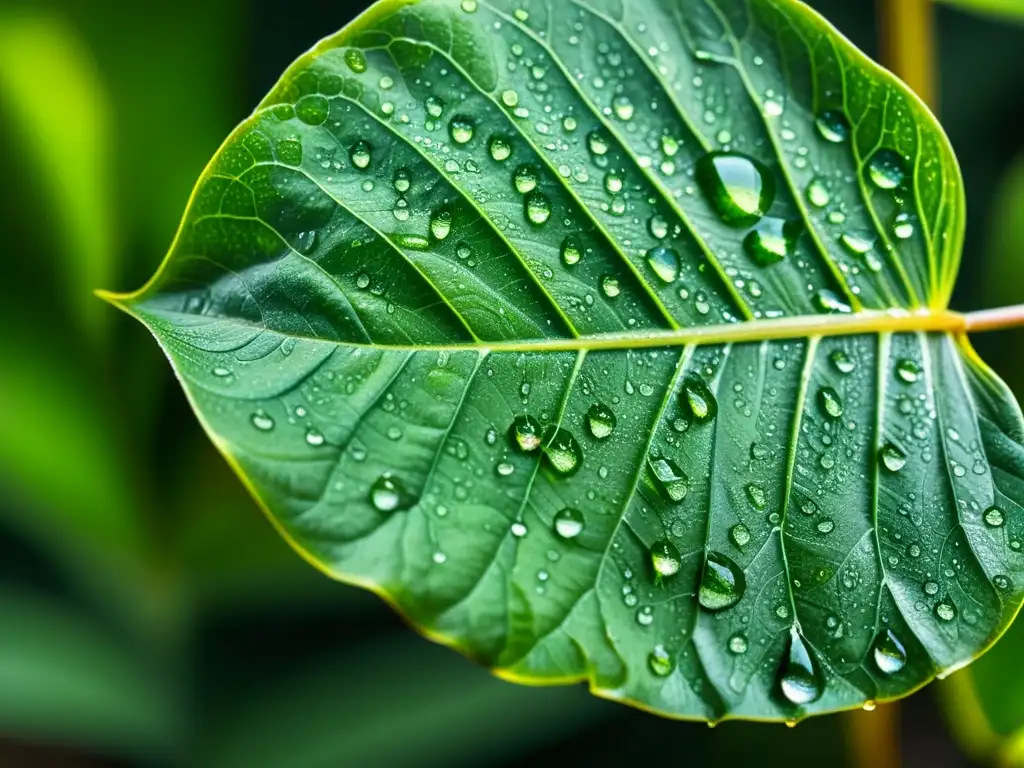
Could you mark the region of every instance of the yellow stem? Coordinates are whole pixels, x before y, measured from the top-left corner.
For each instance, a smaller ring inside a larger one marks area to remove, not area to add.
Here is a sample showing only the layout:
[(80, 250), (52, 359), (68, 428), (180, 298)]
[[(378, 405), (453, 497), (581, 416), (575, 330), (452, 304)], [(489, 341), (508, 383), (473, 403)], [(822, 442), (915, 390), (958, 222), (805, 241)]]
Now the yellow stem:
[(878, 6), (881, 62), (902, 80), (934, 111), (938, 111), (936, 80), (936, 45), (934, 25), (934, 11), (932, 0), (879, 0)]

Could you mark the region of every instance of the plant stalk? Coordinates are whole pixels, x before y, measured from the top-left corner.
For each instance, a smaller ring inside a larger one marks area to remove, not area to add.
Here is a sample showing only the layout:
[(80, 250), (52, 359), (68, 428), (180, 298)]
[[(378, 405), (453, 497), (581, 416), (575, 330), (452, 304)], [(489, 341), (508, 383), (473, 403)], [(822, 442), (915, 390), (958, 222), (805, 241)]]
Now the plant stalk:
[(970, 333), (1011, 329), (1024, 326), (1024, 304), (973, 312), (964, 315), (965, 325), (965, 330)]
[(934, 112), (938, 111), (936, 79), (936, 45), (933, 0), (878, 0), (878, 13), (880, 46), (879, 50), (882, 63), (908, 85)]
[(844, 725), (851, 764), (857, 768), (898, 768), (901, 764), (899, 730), (899, 706), (895, 703), (882, 705), (872, 711), (853, 711), (844, 714)]

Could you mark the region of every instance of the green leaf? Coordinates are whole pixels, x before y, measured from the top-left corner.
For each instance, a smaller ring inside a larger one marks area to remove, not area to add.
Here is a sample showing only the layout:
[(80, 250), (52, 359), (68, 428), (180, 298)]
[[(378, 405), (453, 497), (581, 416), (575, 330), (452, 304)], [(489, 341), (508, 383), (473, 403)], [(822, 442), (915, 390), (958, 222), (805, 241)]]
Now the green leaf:
[(136, 295), (109, 298), (144, 321), (164, 348), (206, 430), (284, 535), (309, 561), (333, 576), (381, 593), (426, 633), (515, 680), (549, 683), (587, 680), (596, 693), (678, 718), (789, 720), (900, 696), (981, 654), (1002, 633), (1021, 603), (1024, 424), (1015, 401), (966, 343), (964, 318), (946, 311), (963, 241), (963, 191), (955, 158), (940, 128), (918, 100), (802, 4), (791, 0), (531, 0), (383, 2), (294, 64), (256, 112), (232, 134), (199, 183), (172, 251), (154, 280)]
[(1024, 19), (1024, 0), (938, 0), (941, 2), (975, 12), (992, 15), (1013, 20), (1019, 20)]

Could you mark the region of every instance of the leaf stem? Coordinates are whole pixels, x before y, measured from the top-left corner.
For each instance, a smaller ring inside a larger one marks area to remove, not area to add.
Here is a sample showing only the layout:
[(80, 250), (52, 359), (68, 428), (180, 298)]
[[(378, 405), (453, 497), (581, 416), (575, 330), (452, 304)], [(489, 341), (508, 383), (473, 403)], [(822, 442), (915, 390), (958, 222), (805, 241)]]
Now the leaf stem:
[(1024, 326), (1024, 304), (972, 312), (964, 316), (966, 331), (972, 333), (1009, 329)]
[(936, 48), (934, 28), (934, 11), (932, 0), (879, 0), (878, 7), (879, 22), (880, 54), (882, 63), (907, 84), (933, 111), (937, 111), (936, 65)]

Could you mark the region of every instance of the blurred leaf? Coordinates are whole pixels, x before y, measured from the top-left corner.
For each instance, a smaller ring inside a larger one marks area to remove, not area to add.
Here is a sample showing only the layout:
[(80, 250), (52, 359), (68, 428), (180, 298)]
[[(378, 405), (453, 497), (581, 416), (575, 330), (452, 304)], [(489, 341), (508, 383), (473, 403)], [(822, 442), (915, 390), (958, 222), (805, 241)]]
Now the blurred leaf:
[(608, 716), (613, 710), (608, 704), (590, 699), (582, 686), (555, 690), (527, 689), (504, 682), (437, 647), (425, 650), (413, 640), (404, 638), (390, 638), (290, 673), (283, 682), (243, 692), (234, 707), (224, 706), (208, 721), (195, 765), (204, 768), (333, 768), (340, 766), (481, 765), (499, 755), (509, 761), (530, 749)]
[[(579, 29), (540, 34), (560, 22), (559, 0), (533, 3), (382, 2), (292, 65), (258, 110), (232, 134), (201, 178), (175, 243), (155, 278), (136, 294), (113, 299), (152, 329), (211, 438), (300, 553), (326, 573), (385, 595), (424, 632), (518, 681), (563, 683), (587, 679), (598, 693), (673, 717), (791, 720), (901, 696), (985, 651), (1000, 635), (1024, 597), (1024, 583), (1006, 577), (1020, 557), (1004, 544), (1024, 501), (1024, 423), (1009, 392), (952, 333), (962, 321), (943, 311), (959, 267), (964, 211), (961, 177), (945, 135), (917, 99), (801, 3), (690, 0), (673, 16), (656, 0), (637, 0), (609, 22), (601, 8), (581, 1)], [(711, 90), (741, 89), (737, 109), (722, 113), (722, 132), (704, 135), (706, 103), (693, 75)], [(784, 103), (801, 106), (787, 129), (804, 138), (811, 165), (786, 151), (777, 122)], [(653, 47), (680, 86), (674, 89), (644, 53)], [(556, 129), (522, 122), (555, 109)], [(602, 47), (621, 52), (622, 66), (606, 67)], [(604, 87), (572, 72), (601, 72)], [(757, 158), (713, 147), (746, 146)], [(557, 129), (563, 144), (537, 138)], [(853, 603), (872, 608), (866, 622)]]
[[(118, 254), (114, 230), (108, 97), (86, 45), (64, 19), (46, 12), (24, 8), (0, 11), (0, 116), (6, 116), (14, 126), (18, 144), (12, 149), (26, 153), (36, 180), (46, 191), (46, 212), (41, 224), (50, 219), (56, 220), (60, 236), (59, 273), (64, 280), (64, 301), (72, 308), (82, 331), (95, 342), (100, 341), (108, 318), (101, 314), (90, 290), (109, 283), (116, 272)], [(16, 251), (7, 251), (9, 260)]]
[(175, 750), (181, 734), (175, 699), (164, 683), (154, 677), (151, 666), (130, 648), (77, 614), (42, 597), (8, 590), (0, 591), (0, 734), (35, 740), (92, 747), (124, 755), (152, 757)]
[[(982, 760), (997, 755), (1002, 763), (1024, 766), (1024, 664), (1024, 622), (1017, 620), (998, 643), (984, 656), (938, 690), (944, 698), (951, 725), (965, 747)], [(983, 265), (980, 298), (993, 306), (1021, 301), (1022, 292), (1021, 276), (1024, 272), (1024, 154), (1012, 163), (1001, 184), (992, 207), (987, 244), (987, 257)], [(993, 356), (998, 356), (1007, 382), (1019, 396), (1024, 394), (1024, 366), (1020, 354), (1024, 341), (1024, 329), (1003, 331), (1005, 337), (999, 345), (990, 344)]]
[(938, 1), (967, 10), (1000, 17), (1018, 21), (1024, 20), (1024, 0), (938, 0)]

